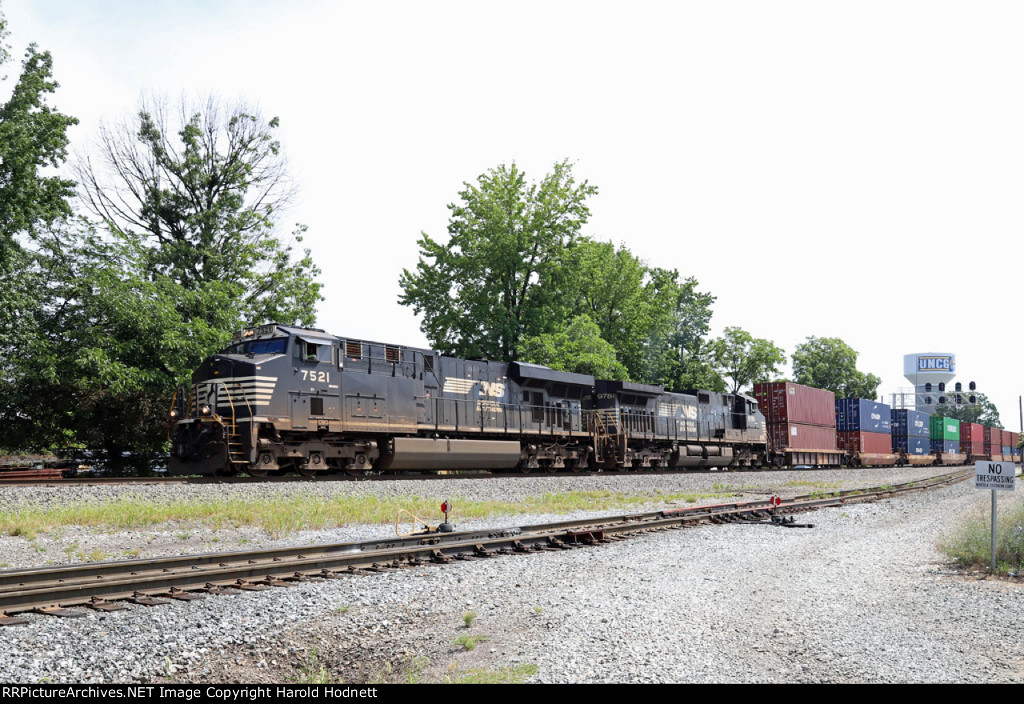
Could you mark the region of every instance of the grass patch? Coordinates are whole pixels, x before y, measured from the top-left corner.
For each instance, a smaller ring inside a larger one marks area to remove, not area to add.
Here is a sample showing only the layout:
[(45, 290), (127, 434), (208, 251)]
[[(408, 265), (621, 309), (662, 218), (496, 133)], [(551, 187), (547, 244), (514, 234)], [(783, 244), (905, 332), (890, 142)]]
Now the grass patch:
[(469, 611), (471, 612), (466, 612), (463, 616), (464, 623), (466, 628), (470, 628), (477, 615), (476, 611)]
[(444, 678), (446, 683), (457, 684), (521, 684), (526, 678), (536, 674), (538, 666), (534, 664), (524, 664), (519, 666), (500, 668), (496, 670), (469, 670), (459, 675), (451, 675)]
[(396, 666), (390, 661), (385, 661), (384, 665), (368, 680), (368, 684), (420, 684), (423, 672), (429, 663), (429, 658), (421, 655)]
[[(244, 527), (257, 527), (275, 536), (311, 529), (321, 529), (350, 524), (387, 524), (393, 522), (400, 508), (420, 516), (434, 516), (437, 510), (437, 502), (433, 497), (375, 498), (339, 496), (333, 497), (299, 494), (293, 496), (258, 499), (229, 498), (159, 502), (140, 498), (129, 498), (81, 503), (71, 506), (31, 507), (0, 514), (0, 534), (20, 536), (33, 540), (39, 532), (49, 533), (70, 526), (83, 526), (101, 530), (136, 530), (171, 522), (195, 523), (213, 530)], [(538, 513), (566, 513), (574, 511), (624, 509), (647, 503), (666, 504), (681, 500), (693, 503), (701, 498), (729, 496), (721, 493), (688, 494), (628, 495), (610, 491), (577, 491), (531, 497), (518, 502), (476, 501), (454, 496), (461, 517), (468, 518)], [(177, 538), (184, 539), (185, 533), (178, 533)]]
[[(948, 537), (939, 542), (939, 549), (960, 568), (977, 567), (987, 569), (991, 564), (991, 510), (987, 504), (985, 508), (980, 508), (963, 520), (960, 526)], [(1024, 571), (1024, 500), (1015, 499), (1011, 502), (1001, 500), (997, 516), (997, 547), (996, 558), (997, 572), (1018, 574)]]
[[(307, 662), (300, 667), (298, 672), (288, 679), (299, 684), (319, 684), (323, 685), (332, 683), (332, 675), (329, 669), (319, 661), (319, 652), (315, 650), (310, 652)], [(340, 684), (342, 683), (339, 678), (336, 683)]]
[(791, 480), (782, 485), (786, 487), (799, 488), (805, 487), (822, 490), (829, 489), (835, 489), (839, 488), (839, 484), (819, 481), (801, 480)]
[(454, 644), (463, 648), (464, 650), (469, 651), (473, 650), (479, 643), (491, 640), (488, 636), (464, 634), (455, 639)]

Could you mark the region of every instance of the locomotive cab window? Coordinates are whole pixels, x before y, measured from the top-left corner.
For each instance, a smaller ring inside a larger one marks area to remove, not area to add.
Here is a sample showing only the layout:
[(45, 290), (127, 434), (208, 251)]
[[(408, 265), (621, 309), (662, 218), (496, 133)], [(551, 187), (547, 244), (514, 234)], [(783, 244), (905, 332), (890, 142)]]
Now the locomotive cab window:
[(322, 341), (318, 340), (303, 338), (299, 338), (296, 347), (296, 354), (301, 360), (312, 363), (328, 363), (332, 362), (332, 345), (326, 344)]

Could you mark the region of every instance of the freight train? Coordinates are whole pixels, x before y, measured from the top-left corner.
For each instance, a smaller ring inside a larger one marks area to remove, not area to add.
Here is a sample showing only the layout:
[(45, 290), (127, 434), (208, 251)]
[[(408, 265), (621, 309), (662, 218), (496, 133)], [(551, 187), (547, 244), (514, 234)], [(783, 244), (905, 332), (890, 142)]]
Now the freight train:
[(990, 448), (1018, 442), (1014, 433), (958, 452), (940, 428), (947, 419), (931, 419), (946, 442), (920, 444), (915, 428), (923, 422), (907, 410), (891, 428), (888, 406), (844, 398), (837, 401), (831, 392), (786, 382), (755, 384), (754, 396), (701, 390), (673, 393), (658, 385), (601, 379), (521, 362), (506, 363), (446, 356), (432, 350), (333, 336), (321, 330), (273, 323), (239, 331), (226, 348), (202, 361), (189, 386), (177, 389), (170, 413), (171, 474), (247, 475), (387, 472), (461, 470), (506, 472), (653, 469), (724, 469), (738, 467), (947, 464), (998, 454)]
[(293, 472), (309, 476), (322, 472), (353, 473), (481, 469), (496, 471), (579, 471), (584, 469), (715, 468), (764, 465), (768, 462), (765, 420), (754, 398), (743, 394), (697, 390), (687, 393), (669, 393), (662, 386), (598, 379), (590, 375), (557, 371), (541, 365), (456, 358), (425, 349), (333, 336), (321, 330), (274, 323), (239, 331), (224, 350), (205, 359), (193, 375), (191, 386), (178, 388), (171, 408), (171, 474), (263, 475)]

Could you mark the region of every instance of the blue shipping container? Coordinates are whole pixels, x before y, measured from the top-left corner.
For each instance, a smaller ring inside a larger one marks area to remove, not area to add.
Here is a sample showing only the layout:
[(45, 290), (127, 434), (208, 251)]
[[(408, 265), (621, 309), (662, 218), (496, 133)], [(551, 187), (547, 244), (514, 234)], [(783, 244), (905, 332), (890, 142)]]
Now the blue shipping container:
[(923, 412), (906, 409), (897, 409), (892, 411), (892, 418), (891, 422), (893, 435), (921, 438), (930, 438), (930, 414)]
[(837, 427), (837, 431), (852, 431), (886, 433), (891, 433), (891, 410), (888, 405), (871, 400), (855, 399), (839, 399), (835, 400)]
[(1004, 457), (1007, 457), (1011, 455), (1011, 448), (1008, 446), (1003, 446), (1002, 449), (1002, 453)]
[(930, 439), (926, 437), (913, 437), (893, 435), (893, 451), (905, 453), (909, 455), (926, 455), (930, 453)]
[(931, 452), (954, 453), (959, 453), (959, 442), (954, 440), (949, 440), (945, 441), (931, 439), (930, 444)]

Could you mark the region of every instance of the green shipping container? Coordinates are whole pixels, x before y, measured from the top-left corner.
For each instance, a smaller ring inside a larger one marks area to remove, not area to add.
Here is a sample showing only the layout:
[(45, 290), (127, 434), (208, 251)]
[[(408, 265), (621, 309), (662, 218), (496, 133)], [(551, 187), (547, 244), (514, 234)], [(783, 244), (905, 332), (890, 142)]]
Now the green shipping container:
[(930, 416), (930, 438), (934, 440), (955, 441), (959, 442), (960, 436), (960, 427), (958, 419), (936, 416)]

